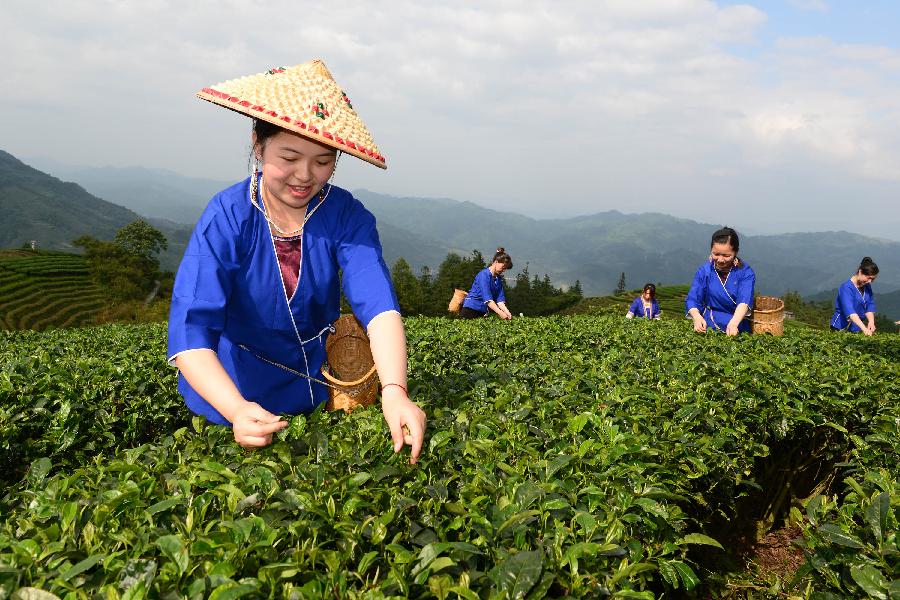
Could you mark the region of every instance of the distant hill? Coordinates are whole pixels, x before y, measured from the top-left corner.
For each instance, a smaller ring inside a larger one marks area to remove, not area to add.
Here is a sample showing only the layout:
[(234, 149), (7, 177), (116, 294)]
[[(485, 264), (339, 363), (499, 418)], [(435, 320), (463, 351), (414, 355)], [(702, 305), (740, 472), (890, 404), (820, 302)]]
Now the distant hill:
[[(655, 213), (631, 214), (609, 211), (572, 219), (542, 220), (492, 210), (470, 203), (445, 199), (399, 198), (358, 189), (353, 193), (375, 214), (381, 224), (387, 222), (427, 239), (439, 241), (450, 249), (466, 253), (476, 248), (487, 254), (501, 244), (513, 257), (517, 270), (529, 262), (531, 274), (549, 273), (554, 282), (570, 284), (579, 279), (586, 295), (604, 295), (615, 289), (620, 273), (625, 272), (628, 287), (649, 282), (671, 284), (690, 282), (697, 268), (707, 258), (710, 236), (720, 225), (702, 223)], [(823, 232), (741, 237), (741, 254), (757, 272), (757, 292), (780, 295), (793, 289), (805, 296), (836, 287), (858, 263), (863, 254), (875, 257), (881, 269), (879, 284), (891, 288), (900, 287), (900, 243), (871, 238), (846, 232)]]
[[(0, 213), (3, 217), (0, 227), (0, 248), (16, 248), (35, 239), (39, 248), (69, 251), (78, 251), (70, 242), (83, 235), (90, 235), (100, 239), (112, 239), (119, 228), (130, 222), (144, 217), (126, 208), (96, 197), (77, 184), (63, 181), (26, 165), (8, 153), (0, 150)], [(173, 269), (181, 259), (191, 227), (163, 220), (147, 219), (165, 234), (169, 241), (169, 250), (159, 257), (164, 268)]]
[[(706, 224), (656, 213), (631, 214), (609, 211), (570, 219), (536, 219), (449, 199), (396, 197), (358, 189), (353, 193), (376, 215), (386, 261), (391, 265), (402, 255), (417, 272), (423, 266), (436, 267), (450, 250), (465, 255), (478, 248), (487, 258), (499, 244), (512, 255), (516, 268), (507, 277), (511, 277), (528, 263), (531, 275), (549, 274), (555, 284), (572, 284), (579, 279), (586, 296), (606, 295), (615, 289), (622, 271), (630, 288), (648, 283), (689, 284), (698, 265), (707, 258), (710, 234), (721, 224)], [(228, 183), (184, 177), (168, 171), (149, 169), (81, 169), (57, 165), (52, 168), (79, 180), (88, 191), (25, 166), (5, 152), (0, 157), (0, 198), (11, 221), (0, 224), (0, 247), (17, 246), (31, 238), (48, 247), (66, 249), (70, 240), (84, 233), (110, 238), (118, 227), (138, 217), (136, 213), (116, 205), (121, 202), (143, 214), (169, 237), (170, 249), (162, 261), (167, 268), (176, 268), (193, 222), (210, 197)], [(900, 289), (900, 244), (844, 232), (743, 236), (741, 254), (757, 272), (757, 292), (778, 295), (793, 289), (805, 297), (834, 288), (854, 269), (862, 255), (873, 256), (880, 266), (879, 288)]]
[(105, 167), (101, 168), (73, 167), (50, 161), (36, 159), (29, 162), (35, 167), (59, 178), (77, 183), (94, 196), (129, 209), (145, 217), (170, 221), (181, 224), (194, 225), (211, 197), (232, 183), (207, 179), (187, 177), (166, 169), (150, 169), (138, 167), (124, 168)]

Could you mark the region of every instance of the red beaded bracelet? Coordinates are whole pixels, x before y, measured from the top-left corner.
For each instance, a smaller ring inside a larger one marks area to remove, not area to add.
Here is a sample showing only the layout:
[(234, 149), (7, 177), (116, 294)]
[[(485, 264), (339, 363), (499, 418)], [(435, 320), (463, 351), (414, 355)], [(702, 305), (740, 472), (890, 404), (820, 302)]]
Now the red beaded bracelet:
[(408, 393), (407, 388), (402, 385), (398, 383), (388, 383), (383, 385), (382, 384), (381, 391), (383, 394), (384, 389), (390, 386), (396, 386), (403, 390), (408, 397)]

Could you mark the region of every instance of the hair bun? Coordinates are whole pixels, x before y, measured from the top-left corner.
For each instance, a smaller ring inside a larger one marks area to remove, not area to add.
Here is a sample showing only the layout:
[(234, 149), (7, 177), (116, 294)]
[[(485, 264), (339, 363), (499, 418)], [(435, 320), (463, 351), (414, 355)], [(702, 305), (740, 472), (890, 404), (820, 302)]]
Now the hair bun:
[(865, 264), (866, 263), (872, 263), (874, 262), (872, 258), (868, 256), (866, 256), (862, 258), (861, 263)]
[(498, 247), (496, 251), (497, 253), (501, 253), (505, 252), (505, 248), (503, 247)]

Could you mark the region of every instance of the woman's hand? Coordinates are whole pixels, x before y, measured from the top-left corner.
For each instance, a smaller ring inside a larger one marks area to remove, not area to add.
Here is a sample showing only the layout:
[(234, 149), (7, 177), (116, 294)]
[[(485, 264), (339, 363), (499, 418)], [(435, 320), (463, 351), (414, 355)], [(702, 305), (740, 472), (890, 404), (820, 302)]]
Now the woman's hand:
[(707, 325), (705, 320), (700, 314), (692, 316), (693, 322), (693, 328), (695, 332), (702, 333), (706, 333)]
[(288, 422), (269, 412), (254, 402), (247, 402), (232, 414), (232, 424), (235, 441), (245, 448), (262, 447), (272, 443), (273, 434), (288, 426)]
[(872, 336), (874, 333), (874, 326), (871, 327), (867, 326), (861, 329), (862, 333), (866, 336)]
[(739, 325), (740, 321), (736, 322), (733, 320), (727, 324), (726, 329), (726, 335), (731, 336), (737, 336), (739, 333)]
[(399, 452), (406, 444), (411, 446), (410, 464), (415, 464), (421, 452), (426, 426), (426, 417), (421, 408), (410, 400), (403, 389), (395, 385), (385, 387), (382, 391), (382, 410), (391, 434), (394, 452)]

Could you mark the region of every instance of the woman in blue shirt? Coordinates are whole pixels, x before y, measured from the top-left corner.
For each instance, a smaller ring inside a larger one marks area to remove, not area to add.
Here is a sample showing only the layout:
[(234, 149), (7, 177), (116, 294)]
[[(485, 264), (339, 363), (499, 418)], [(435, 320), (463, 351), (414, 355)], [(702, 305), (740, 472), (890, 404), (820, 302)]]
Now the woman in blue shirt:
[(384, 160), (349, 101), (321, 62), (317, 61), (225, 82), (200, 91), (198, 97), (253, 117), (252, 156), (255, 166), (251, 176), (214, 196), (197, 223), (175, 278), (169, 324), (168, 357), (179, 369), (179, 388), (189, 408), (212, 422), (232, 426), (236, 442), (246, 447), (269, 445), (273, 434), (288, 425), (278, 415), (308, 413), (327, 398), (327, 389), (320, 381), (327, 336), (339, 315), (341, 284), (357, 318), (366, 328), (382, 388), (382, 409), (397, 453), (406, 443), (412, 446), (411, 462), (419, 456), (425, 427), (425, 415), (406, 395), (406, 339), (388, 269), (383, 261), (374, 216), (347, 192), (331, 184), (339, 153), (349, 153), (384, 168)]
[(643, 288), (641, 296), (637, 297), (630, 306), (626, 316), (627, 319), (635, 318), (633, 317), (659, 320), (661, 317), (661, 311), (658, 302), (655, 297), (656, 286), (651, 283), (647, 283)]
[(693, 320), (694, 331), (706, 332), (708, 328), (725, 332), (730, 336), (752, 331), (751, 324), (743, 319), (752, 309), (754, 296), (755, 274), (750, 267), (738, 258), (739, 240), (737, 232), (730, 228), (725, 227), (713, 233), (709, 261), (701, 266), (696, 273), (686, 300), (687, 313)]
[[(878, 267), (870, 257), (863, 257), (856, 273), (847, 281), (839, 287), (835, 303), (835, 312), (831, 320), (830, 325), (832, 330), (848, 330), (852, 332), (861, 332), (867, 336), (871, 336), (875, 331), (875, 317), (876, 307), (871, 285), (877, 277), (879, 271)], [(866, 317), (866, 324), (862, 320), (862, 314)]]
[(490, 265), (477, 274), (459, 313), (462, 318), (477, 318), (485, 316), (489, 310), (495, 313), (502, 319), (509, 320), (512, 316), (505, 303), (506, 302), (501, 275), (505, 271), (512, 268), (513, 264), (509, 256), (501, 246), (496, 252)]

